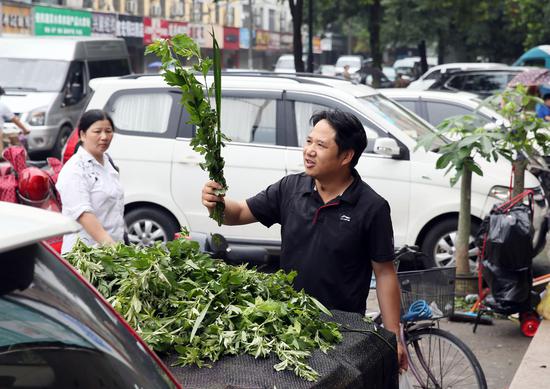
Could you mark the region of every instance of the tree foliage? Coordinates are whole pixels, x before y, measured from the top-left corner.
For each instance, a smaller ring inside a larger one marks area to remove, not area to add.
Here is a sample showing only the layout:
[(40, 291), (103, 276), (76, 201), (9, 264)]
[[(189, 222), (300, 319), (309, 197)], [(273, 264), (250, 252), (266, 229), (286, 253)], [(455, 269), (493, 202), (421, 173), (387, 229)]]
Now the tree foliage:
[[(548, 43), (547, 38), (550, 34), (550, 2), (525, 0), (380, 0), (380, 9), (375, 13), (377, 0), (351, 0), (344, 2), (337, 2), (326, 0), (316, 0), (315, 5), (318, 28), (346, 34), (348, 31), (361, 42), (353, 47), (354, 51), (372, 54), (378, 40), (381, 50), (406, 47), (416, 47), (420, 41), (425, 40), (428, 46), (436, 49), (440, 62), (487, 60), (497, 62), (511, 63), (527, 49), (539, 44)], [(380, 37), (372, 36), (372, 32), (376, 30), (376, 23), (380, 23)]]

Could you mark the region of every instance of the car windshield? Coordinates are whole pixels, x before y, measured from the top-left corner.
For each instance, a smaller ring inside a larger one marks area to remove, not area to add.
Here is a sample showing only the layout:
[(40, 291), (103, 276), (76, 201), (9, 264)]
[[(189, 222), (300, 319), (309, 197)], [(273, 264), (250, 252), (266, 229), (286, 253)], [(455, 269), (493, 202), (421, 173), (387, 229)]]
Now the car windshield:
[[(416, 141), (424, 135), (434, 133), (435, 129), (425, 123), (419, 118), (391, 100), (379, 94), (375, 94), (357, 98), (362, 105), (370, 111), (373, 111), (392, 125), (395, 126), (411, 138)], [(436, 137), (431, 149), (435, 150), (447, 143), (444, 137)]]
[(69, 62), (65, 61), (30, 59), (0, 58), (0, 85), (7, 90), (15, 90), (49, 92), (61, 92), (67, 73)]
[(360, 58), (352, 57), (342, 57), (337, 60), (337, 61), (335, 66), (340, 67), (344, 67), (342, 66), (348, 65), (351, 67), (361, 68), (361, 62)]

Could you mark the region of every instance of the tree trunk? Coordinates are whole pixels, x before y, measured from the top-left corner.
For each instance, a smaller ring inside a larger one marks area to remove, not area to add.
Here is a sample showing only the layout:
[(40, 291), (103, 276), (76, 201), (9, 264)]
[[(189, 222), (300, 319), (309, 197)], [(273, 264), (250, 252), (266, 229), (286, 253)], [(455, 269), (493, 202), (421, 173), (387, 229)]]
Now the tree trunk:
[(518, 195), (524, 191), (524, 183), (525, 171), (528, 164), (528, 160), (523, 157), (517, 159), (513, 162), (514, 172), (513, 189), (512, 193), (512, 197)]
[(292, 17), (293, 31), (293, 48), (295, 68), (296, 72), (304, 72), (304, 63), (302, 57), (303, 52), (302, 39), (301, 29), (303, 17), (303, 0), (289, 0), (289, 4)]
[(471, 191), (472, 171), (465, 166), (463, 172), (461, 179), (460, 210), (459, 215), (455, 257), (456, 259), (456, 275), (467, 275), (471, 274), (469, 264), (469, 242), (471, 230)]
[[(381, 10), (381, 4), (380, 0), (373, 0), (367, 7), (368, 16), (369, 20), (368, 25), (369, 37), (369, 41), (373, 62), (372, 67), (382, 70), (382, 51), (380, 45), (380, 32)], [(373, 88), (380, 88), (380, 72), (373, 72)]]

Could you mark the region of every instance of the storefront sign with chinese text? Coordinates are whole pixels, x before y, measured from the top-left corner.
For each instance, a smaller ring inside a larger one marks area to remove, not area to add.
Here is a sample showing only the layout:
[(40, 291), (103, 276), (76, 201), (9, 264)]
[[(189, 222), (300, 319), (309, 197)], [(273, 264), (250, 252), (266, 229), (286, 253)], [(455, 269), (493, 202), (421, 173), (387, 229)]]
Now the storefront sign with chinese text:
[(92, 17), (90, 12), (77, 10), (37, 6), (33, 8), (34, 14), (34, 27), (35, 35), (41, 36), (46, 35), (83, 36), (90, 36), (92, 29)]

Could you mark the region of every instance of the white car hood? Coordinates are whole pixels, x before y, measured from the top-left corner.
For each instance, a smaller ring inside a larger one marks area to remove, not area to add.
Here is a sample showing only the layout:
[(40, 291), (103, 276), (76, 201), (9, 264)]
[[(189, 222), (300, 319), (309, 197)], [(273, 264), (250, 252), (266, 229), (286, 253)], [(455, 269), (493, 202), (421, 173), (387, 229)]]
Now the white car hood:
[(7, 105), (12, 112), (19, 114), (26, 113), (41, 107), (50, 106), (58, 95), (56, 92), (44, 92), (6, 91), (6, 94), (1, 97), (0, 101)]
[(76, 231), (80, 228), (79, 224), (60, 213), (44, 210), (29, 206), (16, 204), (5, 202), (0, 202), (0, 230), (0, 253), (38, 241)]

